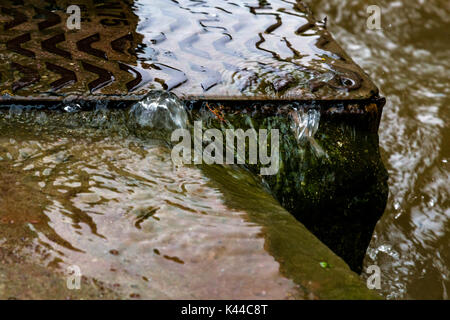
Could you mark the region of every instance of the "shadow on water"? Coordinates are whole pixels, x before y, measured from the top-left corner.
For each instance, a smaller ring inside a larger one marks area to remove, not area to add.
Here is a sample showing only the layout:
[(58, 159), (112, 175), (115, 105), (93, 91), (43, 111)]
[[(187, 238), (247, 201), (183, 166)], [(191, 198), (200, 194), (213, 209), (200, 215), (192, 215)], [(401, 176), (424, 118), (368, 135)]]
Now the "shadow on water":
[(345, 272), (348, 268), (347, 264), (342, 259), (330, 254), (330, 249), (324, 246), (321, 241), (310, 233), (303, 224), (298, 222), (292, 215), (280, 206), (278, 202), (255, 175), (244, 169), (231, 166), (203, 165), (201, 170), (211, 179), (209, 184), (220, 189), (227, 205), (245, 211), (248, 215), (248, 220), (262, 226), (262, 234), (265, 239), (265, 248), (275, 259), (280, 265), (280, 272), (300, 286), (308, 299), (342, 299), (377, 299), (381, 297), (373, 292), (364, 293), (361, 289), (361, 285), (365, 287), (365, 283), (359, 283), (359, 278), (356, 274), (350, 275)]

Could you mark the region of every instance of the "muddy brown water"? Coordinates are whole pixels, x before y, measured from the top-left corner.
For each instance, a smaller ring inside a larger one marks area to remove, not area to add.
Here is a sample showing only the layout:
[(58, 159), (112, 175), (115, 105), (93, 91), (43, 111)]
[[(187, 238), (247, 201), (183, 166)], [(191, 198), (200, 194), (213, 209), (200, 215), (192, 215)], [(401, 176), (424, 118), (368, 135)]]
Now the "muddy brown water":
[[(74, 115), (50, 115), (38, 112), (25, 116), (17, 109), (2, 112), (0, 130), (0, 202), (1, 262), (16, 261), (25, 255), (40, 266), (64, 270), (69, 265), (80, 264), (85, 275), (96, 280), (96, 288), (109, 283), (103, 297), (113, 296), (109, 289), (124, 297), (161, 298), (230, 298), (308, 298), (308, 292), (280, 272), (279, 262), (267, 250), (260, 225), (249, 220), (246, 211), (225, 203), (222, 190), (211, 185), (208, 176), (198, 168), (188, 166), (179, 171), (171, 167), (169, 150), (157, 141), (144, 141), (126, 133), (120, 115), (99, 113), (94, 121), (101, 131), (81, 126)], [(369, 74), (387, 99), (379, 131), (382, 156), (389, 173), (390, 194), (386, 210), (376, 227), (364, 263), (365, 267), (375, 264), (381, 267), (381, 292), (387, 299), (429, 298), (448, 299), (450, 276), (449, 140), (448, 84), (450, 12), (448, 1), (308, 1), (318, 17), (328, 16), (328, 28), (353, 59)], [(381, 30), (367, 30), (367, 6), (374, 4), (381, 8)], [(277, 207), (269, 196), (259, 210)], [(221, 273), (221, 283), (206, 282)], [(282, 250), (286, 260), (289, 255), (289, 247)], [(237, 171), (233, 174), (244, 179), (245, 173)], [(251, 277), (264, 280), (255, 285)], [(263, 190), (254, 193), (266, 198)]]
[[(264, 238), (260, 236), (262, 226), (249, 222), (245, 212), (228, 207), (218, 189), (209, 185), (209, 180), (197, 167), (174, 168), (170, 156), (170, 150), (155, 141), (141, 141), (135, 138), (106, 134), (107, 130), (67, 129), (60, 130), (47, 123), (45, 131), (35, 126), (14, 121), (7, 112), (7, 120), (14, 128), (3, 122), (0, 143), (0, 167), (1, 195), (0, 199), (2, 247), (39, 264), (64, 271), (69, 266), (77, 265), (85, 276), (106, 284), (123, 297), (151, 299), (172, 298), (284, 298), (296, 296), (297, 285), (279, 273), (279, 264), (264, 249)], [(57, 122), (56, 118), (50, 116), (46, 121)], [(43, 113), (36, 116), (40, 119), (48, 118)], [(260, 279), (256, 284), (252, 277)], [(37, 119), (30, 113), (33, 122)]]
[[(450, 151), (449, 105), (450, 23), (450, 6), (448, 1), (435, 0), (431, 1), (358, 1), (347, 0), (343, 1), (308, 1), (318, 17), (328, 16), (328, 28), (353, 59), (367, 72), (380, 88), (382, 94), (387, 100), (379, 130), (382, 157), (389, 173), (390, 194), (385, 212), (377, 225), (365, 259), (365, 267), (375, 264), (381, 267), (382, 274), (381, 283), (383, 295), (392, 299), (448, 299), (450, 292), (450, 205), (449, 199), (450, 187), (449, 161)], [(367, 30), (366, 20), (369, 15), (366, 11), (368, 5), (378, 5), (381, 10), (381, 30)]]

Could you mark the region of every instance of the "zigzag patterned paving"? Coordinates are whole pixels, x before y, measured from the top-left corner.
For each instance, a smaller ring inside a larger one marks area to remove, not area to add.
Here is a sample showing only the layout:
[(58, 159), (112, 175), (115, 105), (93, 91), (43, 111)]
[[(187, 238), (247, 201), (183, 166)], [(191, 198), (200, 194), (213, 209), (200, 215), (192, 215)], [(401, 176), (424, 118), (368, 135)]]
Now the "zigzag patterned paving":
[[(362, 100), (377, 97), (377, 89), (366, 75), (336, 43), (320, 22), (316, 22), (307, 8), (301, 2), (276, 0), (264, 1), (140, 0), (2, 0), (0, 4), (0, 84), (0, 102), (23, 101), (95, 100), (100, 99), (125, 100), (139, 100), (151, 89), (171, 90), (184, 100)], [(70, 15), (65, 12), (70, 5), (78, 5), (81, 9), (81, 30), (68, 30), (66, 23)]]

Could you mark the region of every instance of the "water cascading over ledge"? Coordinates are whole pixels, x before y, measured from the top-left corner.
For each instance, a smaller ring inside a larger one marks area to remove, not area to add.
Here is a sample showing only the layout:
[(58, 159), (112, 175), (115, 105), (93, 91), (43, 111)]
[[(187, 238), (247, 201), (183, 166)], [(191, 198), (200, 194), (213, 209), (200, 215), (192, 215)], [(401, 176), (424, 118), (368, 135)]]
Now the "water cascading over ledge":
[[(152, 90), (173, 91), (194, 113), (199, 111), (210, 118), (208, 126), (223, 127), (223, 122), (203, 104), (207, 101), (214, 110), (219, 109), (229, 123), (246, 131), (250, 124), (256, 128), (278, 128), (281, 133), (281, 167), (277, 175), (263, 178), (280, 203), (350, 264), (354, 270), (360, 271), (361, 260), (376, 221), (383, 211), (387, 195), (386, 174), (379, 157), (377, 132), (384, 102), (371, 80), (338, 45), (327, 30), (325, 22), (317, 22), (303, 1), (249, 1), (232, 3), (211, 0), (203, 2), (156, 0), (118, 1), (106, 4), (83, 0), (76, 2), (85, 8), (81, 30), (69, 30), (65, 22), (67, 18), (66, 9), (71, 1), (59, 0), (48, 2), (31, 0), (24, 3), (9, 0), (1, 4), (2, 22), (0, 54), (7, 63), (0, 65), (0, 103), (5, 104), (72, 105), (77, 104), (80, 110), (87, 110), (98, 104), (116, 108), (127, 107), (141, 100)], [(292, 129), (292, 111), (315, 109), (321, 114), (319, 126), (312, 138), (324, 152), (311, 147), (311, 141), (298, 139)], [(258, 166), (249, 166), (255, 173), (259, 172)], [(124, 18), (118, 21), (110, 18), (118, 15)]]
[[(170, 134), (174, 128), (181, 129), (191, 126), (183, 103), (173, 95), (163, 92), (153, 92), (144, 100), (127, 109), (109, 109), (99, 103), (94, 111), (82, 111), (79, 105), (69, 105), (59, 110), (14, 105), (9, 108), (0, 108), (0, 170), (1, 189), (0, 206), (0, 234), (2, 238), (0, 271), (6, 275), (3, 279), (20, 279), (0, 290), (0, 297), (24, 297), (24, 292), (34, 297), (60, 297), (68, 294), (57, 270), (76, 263), (86, 275), (82, 291), (74, 293), (79, 297), (112, 296), (151, 298), (167, 297), (248, 298), (262, 297), (276, 299), (374, 299), (378, 298), (344, 262), (276, 202), (257, 178), (242, 166), (205, 165), (201, 166), (185, 165), (177, 168), (171, 161)], [(89, 286), (89, 281), (95, 281), (95, 286)], [(203, 118), (207, 121), (208, 113)]]
[[(238, 112), (226, 113), (226, 108), (209, 104), (193, 112), (195, 120), (201, 119), (206, 128), (217, 128), (223, 132), (228, 128), (253, 129), (257, 132), (261, 129), (278, 129), (280, 138), (279, 149), (280, 160), (278, 172), (274, 175), (260, 175), (262, 165), (249, 163), (248, 153), (246, 159), (246, 166), (265, 183), (268, 189), (283, 206), (330, 248), (345, 260), (354, 271), (361, 272), (363, 259), (375, 226), (384, 211), (388, 195), (387, 174), (379, 154), (377, 133), (341, 120), (320, 119), (317, 107), (294, 104), (288, 104), (283, 106), (265, 105), (266, 113), (244, 108)], [(307, 120), (302, 123), (292, 117), (294, 111), (296, 116), (300, 113)], [(246, 139), (246, 150), (249, 150), (249, 140)], [(269, 139), (267, 149), (269, 154), (271, 149)], [(312, 134), (307, 138), (298, 134)], [(267, 110), (277, 110), (273, 114)], [(310, 133), (311, 126), (315, 127)]]

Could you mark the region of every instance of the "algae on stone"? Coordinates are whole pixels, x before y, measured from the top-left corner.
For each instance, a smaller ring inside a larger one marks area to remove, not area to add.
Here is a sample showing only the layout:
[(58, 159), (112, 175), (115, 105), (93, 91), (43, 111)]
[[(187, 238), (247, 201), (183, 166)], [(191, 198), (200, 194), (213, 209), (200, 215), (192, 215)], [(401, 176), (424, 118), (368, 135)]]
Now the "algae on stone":
[[(250, 114), (246, 113), (227, 114), (224, 122), (205, 110), (201, 110), (193, 116), (203, 121), (205, 127), (224, 130), (230, 128), (246, 130), (252, 128), (256, 130), (263, 129), (278, 129), (280, 140), (279, 146), (280, 166), (277, 174), (260, 176), (281, 205), (292, 214), (330, 248), (347, 262), (354, 271), (361, 272), (362, 262), (376, 223), (383, 213), (388, 195), (387, 172), (381, 160), (378, 147), (378, 134), (340, 122), (331, 120), (320, 122), (318, 130), (313, 137), (323, 151), (323, 154), (317, 152), (308, 139), (297, 140), (292, 130), (292, 119), (285, 115), (266, 116), (261, 113)], [(255, 174), (259, 176), (261, 164), (249, 164), (246, 156), (247, 167)], [(248, 150), (248, 140), (246, 140), (246, 150)], [(272, 150), (268, 144), (267, 151)]]

